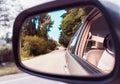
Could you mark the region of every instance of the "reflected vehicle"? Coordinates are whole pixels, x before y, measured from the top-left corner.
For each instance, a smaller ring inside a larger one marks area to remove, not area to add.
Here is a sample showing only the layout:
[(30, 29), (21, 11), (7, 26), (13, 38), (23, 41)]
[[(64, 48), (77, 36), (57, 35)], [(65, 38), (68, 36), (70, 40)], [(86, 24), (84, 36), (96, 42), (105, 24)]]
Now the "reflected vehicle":
[[(104, 17), (101, 12), (97, 8), (89, 7), (76, 7), (78, 8), (66, 9), (60, 10), (41, 14), (35, 15), (30, 17), (26, 19), (22, 26), (20, 37), (20, 57), (23, 65), (36, 71), (40, 71), (48, 73), (60, 74), (69, 75), (79, 75), (84, 76), (101, 75), (110, 73), (113, 69), (115, 60), (115, 56), (110, 56), (106, 51), (108, 50), (108, 44), (104, 45), (106, 44), (104, 43), (109, 43), (104, 40), (109, 33), (109, 29)], [(112, 47), (109, 47), (109, 48), (113, 48), (115, 46), (111, 43)], [(106, 59), (111, 59), (107, 62)], [(112, 39), (109, 40), (112, 42)], [(76, 17), (74, 16), (72, 15), (76, 15)]]
[[(101, 12), (95, 9), (93, 9), (84, 22), (81, 27), (82, 28), (79, 28), (77, 32), (71, 41), (68, 47), (68, 52), (67, 50), (66, 58), (70, 73), (78, 75), (79, 74), (91, 75), (96, 74), (104, 74), (109, 73), (113, 70), (115, 61), (114, 49), (114, 45), (112, 41), (112, 37), (110, 35), (109, 29), (104, 17), (101, 13)], [(75, 64), (75, 63), (74, 63), (76, 59), (78, 63), (77, 67)], [(79, 70), (76, 69), (76, 67), (79, 68)], [(80, 63), (81, 65), (81, 66), (79, 65)], [(75, 59), (72, 59), (73, 58)]]

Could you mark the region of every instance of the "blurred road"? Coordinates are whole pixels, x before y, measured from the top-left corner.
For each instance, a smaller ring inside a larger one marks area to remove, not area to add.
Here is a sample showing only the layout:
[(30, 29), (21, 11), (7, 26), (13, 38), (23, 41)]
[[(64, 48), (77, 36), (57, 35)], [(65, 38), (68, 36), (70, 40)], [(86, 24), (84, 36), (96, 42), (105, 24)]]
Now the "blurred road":
[(37, 77), (23, 73), (21, 73), (19, 74), (12, 75), (4, 76), (0, 77), (0, 84), (64, 84), (66, 83), (55, 81), (50, 80)]

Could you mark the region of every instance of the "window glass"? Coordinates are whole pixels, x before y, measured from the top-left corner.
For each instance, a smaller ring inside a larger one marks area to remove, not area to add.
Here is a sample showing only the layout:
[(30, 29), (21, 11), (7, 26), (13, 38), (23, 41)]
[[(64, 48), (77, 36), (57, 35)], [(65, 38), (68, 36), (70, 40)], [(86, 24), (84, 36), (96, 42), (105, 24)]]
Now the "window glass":
[[(84, 48), (84, 51), (82, 57), (84, 59), (92, 65), (98, 68), (105, 73), (108, 73), (113, 69), (115, 58), (114, 59), (114, 54), (108, 53), (107, 49), (106, 51), (106, 45), (105, 47), (106, 43), (106, 36), (108, 40), (108, 35), (110, 38), (110, 33), (108, 27), (108, 26), (103, 16), (100, 16), (100, 17), (93, 21), (90, 27), (89, 33), (88, 33)], [(110, 47), (112, 43), (113, 42), (109, 42)], [(109, 61), (105, 60), (107, 59), (111, 60)], [(108, 43), (107, 41), (107, 45), (108, 47)]]
[(79, 34), (79, 32), (77, 32), (74, 36), (70, 43), (70, 44), (68, 48), (71, 53), (75, 53), (75, 50), (77, 46), (77, 42)]
[[(104, 50), (103, 43), (104, 39), (107, 34), (109, 34), (108, 25), (107, 26), (104, 18), (104, 17), (100, 16), (102, 17), (97, 18), (96, 20), (92, 22), (89, 33), (88, 37), (86, 41), (86, 46), (83, 57), (85, 60), (87, 57), (87, 53), (91, 50)], [(98, 26), (101, 25), (103, 26)]]

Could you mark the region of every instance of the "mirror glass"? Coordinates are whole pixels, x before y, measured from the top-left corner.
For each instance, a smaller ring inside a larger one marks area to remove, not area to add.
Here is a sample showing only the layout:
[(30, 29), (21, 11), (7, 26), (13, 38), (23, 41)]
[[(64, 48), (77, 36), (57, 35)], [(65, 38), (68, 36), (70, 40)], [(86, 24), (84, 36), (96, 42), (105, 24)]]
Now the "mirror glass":
[(75, 8), (58, 10), (44, 13), (35, 15), (28, 18), (24, 21), (22, 27), (21, 25), (20, 44), (20, 59), (22, 64), (26, 67), (32, 70), (40, 72), (56, 74), (69, 75), (86, 76), (103, 75), (108, 74), (113, 70), (115, 61), (114, 49), (114, 45), (112, 41), (112, 38), (109, 31), (109, 28), (104, 17), (100, 11), (97, 8), (89, 6), (91, 7), (86, 6), (88, 7), (77, 7)]

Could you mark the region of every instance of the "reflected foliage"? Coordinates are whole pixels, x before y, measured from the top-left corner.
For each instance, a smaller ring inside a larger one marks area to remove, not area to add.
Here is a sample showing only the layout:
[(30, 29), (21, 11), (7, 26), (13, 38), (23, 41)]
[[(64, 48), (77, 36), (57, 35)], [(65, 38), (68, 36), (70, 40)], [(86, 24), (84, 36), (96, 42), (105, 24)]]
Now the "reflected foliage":
[(44, 37), (42, 38), (48, 39), (48, 30), (49, 32), (51, 27), (52, 28), (53, 21), (51, 21), (51, 17), (47, 14), (43, 14), (35, 16), (34, 16), (30, 18), (29, 17), (23, 25), (22, 35), (25, 36), (25, 35), (34, 36), (35, 35), (39, 37)]
[[(40, 37), (34, 36), (26, 36), (24, 39), (23, 47), (24, 45), (23, 49), (24, 50), (22, 51), (28, 55), (37, 55), (42, 54), (48, 51), (46, 50), (47, 48), (47, 42), (45, 41), (46, 40)], [(26, 52), (24, 52), (24, 51), (25, 51)]]
[(83, 19), (85, 18), (88, 11), (88, 9), (82, 8), (74, 8), (72, 9), (65, 9), (66, 13), (65, 11), (59, 18), (63, 18), (62, 19), (61, 23), (57, 23), (60, 25), (58, 27), (60, 34), (58, 41), (60, 42), (57, 42), (53, 37), (52, 39), (49, 35), (49, 32), (53, 29), (55, 29), (53, 25), (56, 25), (55, 20), (53, 20), (52, 16), (51, 16), (48, 11), (48, 13), (44, 13), (44, 14), (37, 15), (30, 17), (23, 23), (21, 33), (21, 50), (22, 48), (21, 52), (22, 56), (36, 56), (50, 52), (53, 50), (55, 50), (58, 45), (60, 46), (64, 46), (67, 47), (69, 42), (71, 38), (74, 34), (78, 28)]
[(66, 47), (67, 47), (70, 40), (73, 35), (80, 25), (81, 21), (85, 18), (86, 14), (86, 12), (85, 8), (73, 8), (75, 9), (71, 9), (67, 10), (67, 13), (63, 15), (62, 14), (63, 19), (62, 24), (59, 26), (62, 28), (60, 28), (62, 31), (60, 37), (59, 42), (65, 46)]
[(24, 23), (22, 27), (21, 38), (21, 44), (22, 48), (21, 52), (22, 56), (34, 56), (46, 53), (52, 51), (50, 50), (54, 50), (57, 44), (58, 43), (53, 40), (49, 38), (48, 33), (50, 30), (50, 28), (52, 28), (53, 21), (52, 21), (50, 16), (47, 14), (40, 14), (42, 15), (37, 15), (27, 19)]

